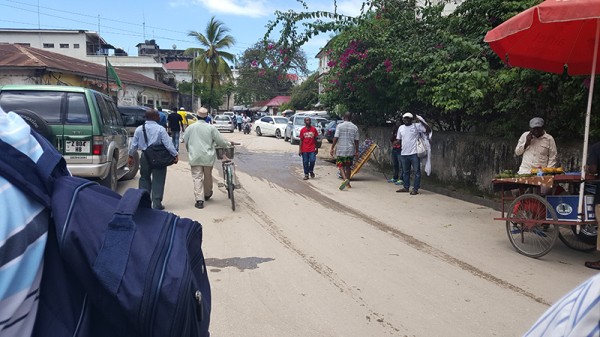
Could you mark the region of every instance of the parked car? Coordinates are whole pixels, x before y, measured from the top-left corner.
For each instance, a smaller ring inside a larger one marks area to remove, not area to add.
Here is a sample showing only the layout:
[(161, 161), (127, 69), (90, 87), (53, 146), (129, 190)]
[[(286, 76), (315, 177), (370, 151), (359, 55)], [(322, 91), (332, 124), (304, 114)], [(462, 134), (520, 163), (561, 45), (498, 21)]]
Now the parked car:
[(323, 130), (320, 123), (318, 122), (317, 117), (296, 114), (290, 118), (287, 126), (284, 132), (284, 141), (289, 140), (292, 145), (296, 145), (299, 143), (300, 131), (304, 126), (304, 118), (309, 117), (311, 118), (311, 125), (318, 129), (319, 136), (317, 139), (317, 148), (320, 148), (322, 144), (322, 138)]
[(227, 115), (217, 115), (213, 117), (213, 125), (220, 131), (228, 131), (233, 133), (236, 128), (236, 126), (233, 122), (232, 118)]
[(281, 138), (284, 133), (286, 127), (288, 122), (287, 118), (279, 116), (265, 116), (254, 122), (253, 126), (255, 131), (258, 136), (269, 135)]
[(118, 109), (123, 119), (124, 124), (127, 129), (129, 136), (133, 136), (135, 129), (139, 126), (145, 123), (145, 115), (146, 111), (150, 110), (151, 108), (144, 106), (118, 106)]
[(128, 152), (129, 140), (128, 133), (118, 109), (111, 97), (87, 88), (67, 86), (29, 85), (7, 85), (0, 88), (0, 107), (6, 112), (12, 111), (19, 114), (52, 143), (63, 155), (67, 163), (68, 168), (73, 175), (90, 179), (98, 180), (102, 184), (116, 191), (118, 179), (126, 180), (134, 178), (139, 168), (139, 157), (135, 155), (133, 165), (128, 166)]
[(235, 113), (231, 111), (225, 111), (227, 112), (223, 112), (222, 115), (225, 115), (232, 118), (235, 118)]
[(325, 127), (324, 132), (324, 136), (330, 144), (331, 142), (332, 144), (335, 133), (335, 132), (337, 125), (343, 122), (343, 120), (335, 120), (337, 121), (332, 121)]

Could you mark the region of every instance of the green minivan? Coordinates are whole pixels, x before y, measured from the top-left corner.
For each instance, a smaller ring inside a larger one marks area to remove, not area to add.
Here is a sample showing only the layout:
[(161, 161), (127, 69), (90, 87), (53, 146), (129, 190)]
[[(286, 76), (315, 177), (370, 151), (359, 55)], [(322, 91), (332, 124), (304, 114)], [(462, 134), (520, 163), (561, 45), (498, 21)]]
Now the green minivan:
[(125, 180), (134, 178), (139, 168), (139, 157), (135, 158), (133, 165), (128, 166), (128, 155), (129, 137), (121, 116), (112, 98), (89, 88), (66, 86), (36, 85), (6, 85), (0, 87), (0, 107), (6, 112), (12, 111), (20, 115), (41, 134), (49, 140), (63, 155), (67, 163), (68, 168), (73, 175), (95, 180), (116, 191), (118, 179)]

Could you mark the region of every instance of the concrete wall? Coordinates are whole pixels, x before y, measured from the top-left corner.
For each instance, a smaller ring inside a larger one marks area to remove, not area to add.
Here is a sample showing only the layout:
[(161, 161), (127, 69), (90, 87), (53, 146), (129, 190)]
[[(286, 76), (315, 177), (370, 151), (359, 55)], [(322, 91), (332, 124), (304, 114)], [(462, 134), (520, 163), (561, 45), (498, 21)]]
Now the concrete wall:
[[(451, 185), (474, 187), (483, 192), (492, 192), (491, 181), (496, 174), (504, 170), (512, 170), (516, 173), (522, 158), (514, 156), (514, 149), (519, 139), (495, 139), (478, 134), (446, 132), (434, 132), (431, 143), (432, 147), (432, 176), (444, 184)], [(379, 145), (380, 151), (375, 157), (375, 161), (388, 170), (390, 163), (390, 144), (389, 140), (392, 128), (372, 127), (367, 128), (359, 126), (361, 139), (371, 138)], [(559, 157), (558, 162), (567, 171), (579, 171), (581, 163), (582, 143), (557, 143)]]
[[(80, 59), (85, 59), (87, 53), (86, 36), (85, 34), (71, 31), (59, 32), (48, 32), (40, 33), (36, 32), (10, 31), (5, 31), (0, 34), (0, 43), (5, 43), (28, 44), (32, 47), (73, 57)], [(44, 48), (44, 44), (54, 44), (53, 48)], [(66, 48), (61, 48), (61, 44), (67, 45)], [(74, 48), (77, 43), (78, 48)]]

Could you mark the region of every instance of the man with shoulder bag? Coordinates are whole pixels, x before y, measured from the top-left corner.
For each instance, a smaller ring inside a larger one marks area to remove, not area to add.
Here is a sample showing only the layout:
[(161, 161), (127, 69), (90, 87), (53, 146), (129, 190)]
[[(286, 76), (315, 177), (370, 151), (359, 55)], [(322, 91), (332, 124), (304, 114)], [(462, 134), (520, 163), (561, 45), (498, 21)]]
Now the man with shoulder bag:
[(164, 209), (162, 202), (166, 178), (167, 166), (178, 162), (178, 154), (165, 128), (158, 124), (160, 117), (157, 110), (151, 109), (146, 112), (146, 122), (135, 130), (129, 151), (129, 160), (131, 165), (133, 161), (133, 153), (138, 150), (143, 151), (140, 160), (140, 171), (139, 188), (147, 190), (151, 193), (152, 207), (160, 210)]
[[(427, 146), (424, 144), (418, 144), (424, 140), (420, 138), (422, 133), (431, 133), (431, 128), (425, 123), (413, 123), (414, 117), (412, 113), (407, 112), (403, 114), (402, 119), (404, 124), (398, 128), (397, 139), (402, 149), (401, 152), (401, 158), (403, 174), (403, 187), (395, 192), (404, 193), (409, 192), (410, 186), (410, 175), (413, 168), (415, 171), (413, 188), (410, 192), (411, 195), (417, 195), (420, 187), (421, 177), (421, 156), (419, 154), (421, 149)], [(417, 114), (417, 118), (422, 120)]]

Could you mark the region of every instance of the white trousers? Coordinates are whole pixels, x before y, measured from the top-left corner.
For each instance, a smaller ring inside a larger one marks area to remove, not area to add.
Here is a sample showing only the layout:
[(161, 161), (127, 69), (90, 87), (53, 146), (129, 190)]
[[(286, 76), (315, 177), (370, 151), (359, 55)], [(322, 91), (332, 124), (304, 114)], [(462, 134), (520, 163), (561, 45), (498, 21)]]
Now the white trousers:
[(213, 191), (213, 181), (212, 174), (213, 166), (191, 166), (191, 172), (193, 180), (194, 186), (194, 195), (196, 201), (205, 201), (205, 195), (211, 195)]

